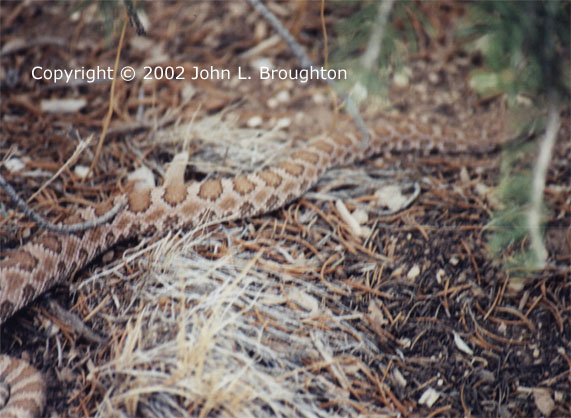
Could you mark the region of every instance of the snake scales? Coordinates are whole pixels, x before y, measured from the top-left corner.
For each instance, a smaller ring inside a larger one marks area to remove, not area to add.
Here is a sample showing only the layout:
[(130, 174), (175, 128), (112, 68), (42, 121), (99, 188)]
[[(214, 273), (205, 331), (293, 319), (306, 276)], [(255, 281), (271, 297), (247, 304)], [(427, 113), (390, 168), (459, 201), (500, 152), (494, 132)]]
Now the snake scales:
[[(61, 234), (47, 231), (41, 232), (24, 245), (8, 253), (0, 263), (0, 324), (51, 287), (67, 278), (114, 244), (131, 237), (147, 236), (170, 230), (196, 227), (207, 221), (238, 219), (255, 216), (274, 210), (297, 198), (314, 185), (322, 174), (331, 167), (364, 159), (384, 151), (419, 149), (424, 152), (435, 149), (446, 152), (467, 150), (471, 147), (461, 132), (449, 129), (444, 130), (408, 121), (385, 123), (379, 122), (366, 148), (356, 139), (345, 136), (333, 136), (313, 140), (276, 164), (260, 171), (235, 177), (185, 183), (183, 178), (186, 161), (177, 168), (168, 170), (164, 183), (161, 187), (137, 189), (92, 208), (83, 209), (65, 221), (70, 224), (92, 219), (105, 213), (117, 204), (125, 202), (125, 206), (112, 221), (92, 229), (72, 234)], [(36, 416), (40, 414), (45, 401), (45, 383), (41, 374), (23, 361), (0, 354), (0, 408), (3, 394), (7, 389), (7, 402), (0, 412), (0, 416)], [(482, 142), (476, 143), (478, 149), (482, 149)]]

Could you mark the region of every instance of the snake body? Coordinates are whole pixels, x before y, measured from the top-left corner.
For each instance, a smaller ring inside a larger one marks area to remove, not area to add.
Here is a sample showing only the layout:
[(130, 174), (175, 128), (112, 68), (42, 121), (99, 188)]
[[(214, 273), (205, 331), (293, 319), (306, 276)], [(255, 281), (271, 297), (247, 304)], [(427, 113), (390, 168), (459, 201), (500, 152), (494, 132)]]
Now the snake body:
[[(434, 132), (431, 126), (407, 122), (391, 124), (378, 124), (367, 145), (349, 136), (333, 136), (315, 139), (272, 166), (259, 171), (234, 177), (185, 183), (183, 177), (184, 170), (173, 170), (162, 186), (137, 189), (94, 207), (81, 210), (65, 222), (70, 224), (89, 220), (108, 212), (113, 206), (125, 202), (124, 208), (110, 222), (85, 231), (71, 234), (62, 234), (46, 231), (39, 233), (24, 245), (8, 253), (0, 263), (0, 324), (44, 292), (67, 278), (117, 242), (133, 237), (148, 236), (173, 230), (194, 228), (208, 221), (239, 219), (259, 215), (276, 209), (299, 197), (316, 183), (320, 176), (331, 167), (364, 159), (384, 151), (416, 148), (426, 151), (433, 149), (462, 151), (469, 148), (460, 131)], [(0, 395), (2, 387), (9, 387), (9, 394), (4, 409), (0, 409), (0, 417), (39, 415), (45, 399), (45, 382), (42, 375), (24, 362), (5, 355), (0, 355)]]

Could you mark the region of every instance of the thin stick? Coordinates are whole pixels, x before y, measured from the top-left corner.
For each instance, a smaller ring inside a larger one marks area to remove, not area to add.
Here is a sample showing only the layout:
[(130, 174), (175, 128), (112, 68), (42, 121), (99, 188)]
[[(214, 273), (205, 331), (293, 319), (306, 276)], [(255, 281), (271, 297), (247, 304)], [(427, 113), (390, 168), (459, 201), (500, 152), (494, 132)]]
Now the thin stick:
[(328, 42), (327, 29), (325, 21), (325, 0), (321, 0), (320, 15), (322, 30), (324, 41), (324, 49), (323, 54), (324, 66), (327, 67), (328, 65)]
[[(306, 68), (310, 68), (316, 66), (307, 55), (289, 32), (281, 23), (271, 11), (265, 7), (265, 5), (258, 0), (246, 0), (253, 8), (259, 12), (262, 16), (276, 31), (279, 35), (288, 45), (300, 63), (301, 67)], [(332, 79), (327, 78), (323, 80), (335, 90), (347, 105), (347, 110), (354, 120), (362, 134), (362, 149), (367, 149), (369, 142), (369, 135), (365, 124), (359, 113), (357, 106), (353, 100), (343, 91), (337, 85)]]
[(531, 207), (528, 213), (528, 226), (530, 235), (531, 247), (537, 258), (537, 268), (544, 268), (548, 255), (544, 245), (540, 230), (541, 209), (548, 165), (551, 158), (552, 151), (560, 124), (559, 113), (554, 99), (550, 99), (550, 106), (547, 126), (545, 134), (539, 148), (539, 153), (535, 167), (532, 186)]
[(108, 112), (107, 113), (103, 128), (96, 150), (94, 158), (90, 167), (84, 179), (88, 178), (89, 174), (93, 171), (94, 168), (97, 163), (104, 140), (106, 133), (108, 129), (113, 112), (114, 104), (114, 94), (117, 78), (118, 68), (121, 52), (126, 30), (128, 19), (124, 22), (118, 46), (118, 48), (114, 65), (114, 76), (112, 81), (110, 95)]
[(361, 62), (364, 68), (368, 70), (373, 69), (380, 55), (381, 51), (382, 42), (386, 25), (388, 20), (388, 17), (393, 6), (395, 0), (383, 0), (378, 3), (377, 15), (367, 46), (365, 53), (361, 56)]
[(137, 34), (141, 36), (146, 34), (145, 29), (140, 20), (136, 11), (132, 0), (124, 0), (124, 2), (131, 25), (136, 29)]
[(97, 227), (98, 226), (109, 221), (120, 211), (124, 204), (117, 204), (113, 209), (102, 216), (85, 222), (71, 225), (57, 225), (45, 220), (32, 209), (27, 204), (23, 199), (19, 197), (17, 193), (7, 181), (0, 174), (0, 186), (6, 193), (15, 205), (19, 209), (26, 215), (37, 223), (42, 228), (59, 233), (74, 233)]
[(45, 182), (42, 186), (27, 199), (28, 204), (38, 195), (50, 184), (70, 165), (74, 163), (84, 149), (88, 146), (92, 139), (94, 135), (90, 135), (86, 141), (80, 141), (73, 154), (66, 161), (49, 180)]

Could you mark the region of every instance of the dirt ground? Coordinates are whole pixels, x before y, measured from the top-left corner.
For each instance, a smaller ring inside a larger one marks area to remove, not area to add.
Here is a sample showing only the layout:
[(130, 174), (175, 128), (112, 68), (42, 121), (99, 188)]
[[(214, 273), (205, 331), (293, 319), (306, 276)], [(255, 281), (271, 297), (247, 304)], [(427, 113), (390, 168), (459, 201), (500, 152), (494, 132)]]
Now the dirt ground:
[[(571, 392), (569, 263), (571, 251), (569, 184), (569, 108), (561, 111), (562, 124), (548, 173), (546, 239), (549, 261), (544, 271), (524, 273), (506, 268), (505, 260), (517, 247), (493, 257), (487, 249), (490, 217), (497, 205), (492, 193), (500, 180), (502, 153), (499, 145), (512, 137), (515, 127), (503, 95), (481, 98), (469, 87), (469, 72), (485, 64), (479, 52), (468, 52), (452, 38), (455, 22), (462, 17), (465, 5), (435, 1), (420, 8), (436, 31), (417, 30), (419, 52), (400, 58), (405, 66), (389, 70), (389, 90), (360, 108), (366, 124), (371, 127), (383, 116), (461, 131), (474, 138), (470, 152), (388, 152), (328, 174), (309, 193), (283, 208), (256, 218), (223, 223), (194, 231), (122, 242), (2, 325), (0, 352), (29, 360), (48, 378), (47, 416), (178, 416), (182, 415), (391, 416), (571, 416)], [(88, 147), (28, 204), (46, 218), (57, 223), (79, 208), (102, 202), (125, 190), (129, 174), (146, 165), (159, 183), (168, 164), (190, 135), (191, 165), (187, 170), (187, 181), (253, 170), (313, 137), (336, 130), (360, 135), (324, 83), (281, 80), (188, 80), (196, 65), (252, 72), (258, 62), (269, 62), (277, 68), (300, 68), (289, 48), (246, 2), (146, 2), (141, 16), (148, 33), (141, 37), (128, 25), (121, 50), (120, 67), (131, 66), (138, 72), (134, 81), (114, 84), (114, 112), (93, 174), (85, 181), (80, 175), (93, 161), (109, 107), (111, 80), (57, 82), (33, 79), (32, 68), (113, 68), (118, 50), (120, 18), (113, 32), (106, 27), (105, 7), (92, 4), (76, 12), (74, 2), (1, 2), (0, 7), (1, 40), (0, 57), (0, 172), (25, 200), (30, 197), (72, 157), (80, 140), (92, 137)], [(322, 62), (324, 46), (320, 2), (271, 2), (271, 9), (315, 62)], [(368, 237), (354, 236), (335, 201), (341, 199), (351, 212), (371, 200), (375, 187), (410, 196), (415, 183), (421, 191), (408, 207), (392, 213), (366, 205)], [(0, 194), (0, 256), (4, 256), (38, 231), (34, 223), (14, 209), (6, 194)], [(325, 21), (331, 40), (336, 37), (336, 23), (355, 12), (356, 5), (326, 2)], [(184, 68), (187, 80), (143, 80), (145, 66)], [(181, 305), (165, 290), (182, 280), (179, 265), (198, 282)], [(77, 316), (96, 336), (80, 332), (58, 315), (53, 300)], [(187, 334), (189, 352), (167, 345)], [(224, 300), (227, 285), (240, 299)], [(193, 370), (180, 371), (179, 365), (187, 359)], [(200, 339), (214, 328), (203, 351)], [(405, 74), (405, 82), (394, 83), (395, 74)], [(169, 314), (189, 312), (184, 321)], [(227, 310), (219, 317), (218, 302)]]

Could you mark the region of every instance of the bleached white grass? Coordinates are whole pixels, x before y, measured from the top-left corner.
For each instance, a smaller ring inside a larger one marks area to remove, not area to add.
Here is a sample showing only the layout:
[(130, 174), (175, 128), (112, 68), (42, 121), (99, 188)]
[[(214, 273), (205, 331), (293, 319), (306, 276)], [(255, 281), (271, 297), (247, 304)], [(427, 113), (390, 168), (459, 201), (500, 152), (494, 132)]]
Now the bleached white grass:
[[(191, 160), (191, 164), (196, 171), (208, 174), (216, 173), (237, 175), (244, 171), (256, 170), (269, 165), (292, 149), (291, 137), (282, 130), (276, 128), (274, 123), (272, 129), (260, 129), (237, 127), (238, 117), (231, 113), (222, 113), (179, 125), (168, 130), (161, 131), (156, 133), (152, 142), (166, 144), (174, 151), (180, 142), (185, 149), (191, 140), (196, 151)], [(166, 167), (156, 167), (158, 172), (163, 172)]]
[[(360, 382), (360, 389), (378, 386), (365, 376), (378, 351), (374, 337), (358, 324), (366, 322), (361, 313), (357, 313), (341, 298), (352, 297), (351, 290), (343, 283), (321, 278), (319, 272), (336, 244), (335, 230), (327, 231), (316, 225), (318, 216), (307, 208), (300, 208), (296, 214), (308, 232), (317, 227), (322, 237), (316, 248), (328, 248), (329, 253), (305, 256), (298, 243), (280, 239), (279, 229), (266, 228), (266, 232), (274, 231), (270, 238), (257, 236), (252, 226), (204, 225), (193, 231), (178, 231), (159, 239), (145, 239), (137, 247), (125, 251), (121, 259), (78, 285), (86, 295), (99, 295), (88, 300), (90, 313), (86, 319), (96, 318), (104, 322), (109, 344), (101, 355), (94, 359), (85, 383), (98, 393), (96, 416), (236, 416), (243, 417), (268, 415), (314, 417), (335, 415), (354, 416), (368, 409), (355, 398), (352, 382)], [(190, 159), (194, 168), (221, 173), (235, 173), (257, 168), (283, 153), (290, 145), (281, 132), (257, 133), (250, 129), (237, 129), (230, 117), (223, 121), (219, 118), (208, 118), (164, 132), (157, 132), (152, 140), (167, 144), (175, 153), (188, 146), (186, 139), (201, 140), (198, 153)], [(252, 251), (238, 244), (244, 240), (256, 244), (262, 251)], [(149, 161), (159, 174), (159, 164)]]
[[(342, 311), (324, 285), (314, 281), (299, 280), (275, 269), (275, 264), (261, 262), (263, 254), (243, 250), (231, 245), (219, 259), (203, 258), (194, 249), (201, 246), (220, 247), (242, 233), (240, 228), (224, 229), (225, 236), (219, 233), (165, 237), (146, 249), (135, 251), (139, 260), (142, 252), (147, 254), (141, 261), (144, 272), (137, 280), (127, 281), (123, 286), (133, 285), (132, 303), (119, 306), (119, 314), (105, 317), (124, 331), (113, 339), (111, 357), (94, 368), (88, 378), (106, 390), (97, 412), (97, 416), (205, 416), (212, 414), (227, 416), (263, 416), (269, 414), (306, 417), (327, 416), (333, 411), (339, 415), (354, 415), (356, 411), (349, 401), (352, 377), (360, 372), (353, 358), (369, 358), (376, 350), (375, 344), (353, 326), (352, 322), (360, 319), (360, 314)], [(335, 409), (322, 408), (322, 402), (334, 403)], [(344, 353), (350, 353), (352, 361), (344, 361)], [(310, 261), (300, 260), (297, 267), (303, 263), (314, 264)]]

